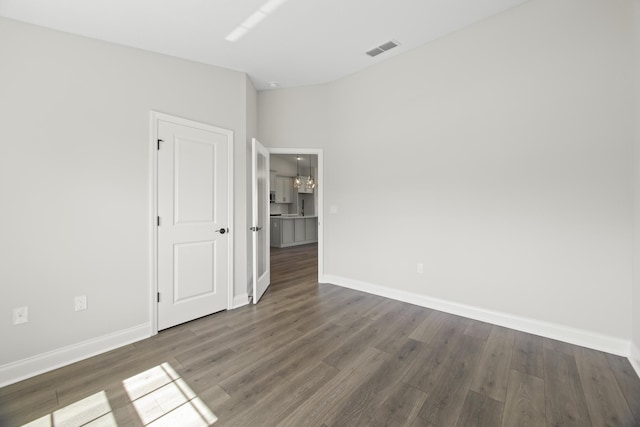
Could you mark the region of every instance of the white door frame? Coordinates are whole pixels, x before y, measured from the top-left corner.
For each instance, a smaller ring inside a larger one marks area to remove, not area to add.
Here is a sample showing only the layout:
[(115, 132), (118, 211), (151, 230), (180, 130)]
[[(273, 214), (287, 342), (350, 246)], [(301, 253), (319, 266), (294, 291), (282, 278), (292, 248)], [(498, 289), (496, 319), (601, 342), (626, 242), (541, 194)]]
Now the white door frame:
[(323, 221), (324, 213), (323, 205), (324, 189), (324, 177), (323, 154), (323, 149), (307, 148), (279, 148), (267, 147), (271, 155), (272, 154), (296, 154), (317, 155), (318, 167), (317, 177), (315, 177), (317, 184), (316, 188), (317, 194), (317, 205), (316, 207), (318, 215), (318, 283), (324, 283), (324, 219)]
[[(150, 156), (150, 176), (149, 183), (150, 199), (149, 204), (150, 219), (149, 223), (150, 245), (149, 269), (150, 279), (150, 294), (149, 298), (150, 304), (150, 336), (158, 334), (158, 309), (157, 304), (158, 282), (157, 272), (158, 268), (158, 230), (157, 226), (158, 210), (158, 144), (157, 125), (159, 120), (218, 133), (220, 130), (229, 131), (212, 125), (186, 119), (155, 111), (150, 111), (150, 138), (149, 142)], [(230, 237), (227, 241), (229, 254), (228, 260), (228, 294), (227, 309), (231, 309), (233, 305), (234, 253), (233, 248), (234, 232), (233, 221), (234, 217), (233, 194), (234, 185), (233, 180), (233, 167), (234, 135), (232, 131), (232, 139), (227, 158), (228, 175), (228, 198), (227, 202), (228, 218), (228, 225)]]

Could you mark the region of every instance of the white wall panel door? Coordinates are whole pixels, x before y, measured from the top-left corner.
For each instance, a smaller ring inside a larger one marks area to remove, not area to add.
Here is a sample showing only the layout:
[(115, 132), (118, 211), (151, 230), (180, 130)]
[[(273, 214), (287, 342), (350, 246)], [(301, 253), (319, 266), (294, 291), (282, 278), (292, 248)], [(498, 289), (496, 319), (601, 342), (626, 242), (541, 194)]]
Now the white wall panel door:
[(158, 330), (164, 329), (228, 308), (230, 271), (230, 247), (228, 198), (229, 194), (230, 171), (228, 156), (232, 146), (233, 132), (205, 125), (192, 124), (187, 121), (177, 122), (157, 120), (157, 133), (159, 141), (157, 167), (158, 191), (157, 276), (159, 296), (158, 307)]
[(253, 224), (251, 228), (253, 236), (253, 304), (257, 303), (266, 290), (270, 283), (270, 235), (269, 218), (270, 207), (269, 203), (270, 181), (270, 158), (269, 151), (253, 137), (252, 144), (252, 186), (253, 208), (252, 216)]

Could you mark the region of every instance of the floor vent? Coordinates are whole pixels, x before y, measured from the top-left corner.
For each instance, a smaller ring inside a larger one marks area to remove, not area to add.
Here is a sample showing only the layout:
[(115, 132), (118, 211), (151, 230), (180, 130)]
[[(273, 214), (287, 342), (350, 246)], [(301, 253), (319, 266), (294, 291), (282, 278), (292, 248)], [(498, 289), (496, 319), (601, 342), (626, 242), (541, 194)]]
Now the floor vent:
[(382, 44), (381, 45), (366, 52), (366, 54), (372, 57), (374, 57), (382, 53), (398, 46), (399, 44), (400, 43), (394, 40), (392, 40)]

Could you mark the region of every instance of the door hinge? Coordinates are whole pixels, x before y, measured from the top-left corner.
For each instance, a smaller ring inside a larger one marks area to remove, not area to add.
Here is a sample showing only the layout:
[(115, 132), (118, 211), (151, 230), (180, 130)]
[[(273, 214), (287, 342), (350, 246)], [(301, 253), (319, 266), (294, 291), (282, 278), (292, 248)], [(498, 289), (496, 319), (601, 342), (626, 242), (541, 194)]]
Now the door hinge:
[(157, 301), (159, 304), (160, 300), (160, 294), (158, 291), (157, 296)]
[(161, 217), (157, 216), (157, 226), (160, 226), (160, 218)]
[(160, 143), (164, 141), (160, 139), (157, 139), (157, 148), (159, 151), (160, 147)]

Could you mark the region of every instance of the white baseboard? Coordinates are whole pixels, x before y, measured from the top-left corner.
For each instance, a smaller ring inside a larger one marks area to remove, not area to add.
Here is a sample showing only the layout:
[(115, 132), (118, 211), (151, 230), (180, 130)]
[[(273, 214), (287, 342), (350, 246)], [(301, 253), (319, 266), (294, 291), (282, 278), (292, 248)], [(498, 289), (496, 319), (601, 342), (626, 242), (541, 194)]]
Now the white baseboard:
[(114, 349), (150, 337), (150, 327), (148, 323), (92, 339), (21, 360), (0, 366), (0, 388), (8, 385), (58, 368)]
[(640, 350), (637, 346), (632, 343), (631, 345), (631, 349), (630, 354), (628, 358), (637, 375), (640, 377)]
[[(453, 314), (510, 328), (626, 357), (640, 377), (640, 349), (628, 341), (566, 326), (512, 315), (448, 301), (337, 276), (331, 275), (323, 275), (321, 283), (328, 283)], [(150, 337), (150, 324), (141, 325), (28, 358), (0, 366), (0, 387), (2, 387), (114, 349)], [(233, 309), (249, 304), (249, 297), (246, 293), (233, 297)]]
[(325, 275), (323, 283), (328, 283), (412, 304), (429, 308), (472, 319), (490, 323), (533, 334), (630, 358), (631, 345), (629, 341), (567, 326), (509, 314), (430, 297), (423, 295), (391, 288), (333, 275)]
[(246, 293), (242, 293), (244, 294), (236, 295), (233, 299), (233, 305), (232, 309), (235, 309), (249, 304), (249, 295)]

